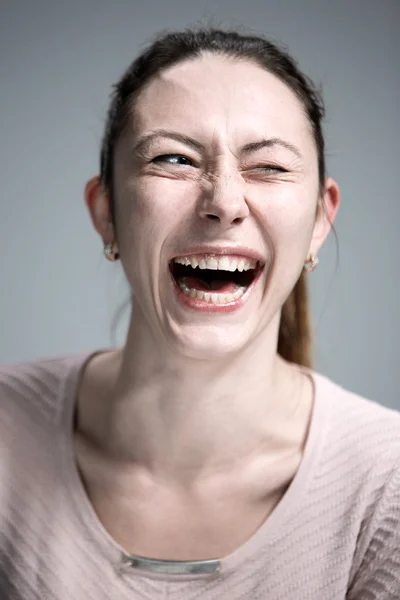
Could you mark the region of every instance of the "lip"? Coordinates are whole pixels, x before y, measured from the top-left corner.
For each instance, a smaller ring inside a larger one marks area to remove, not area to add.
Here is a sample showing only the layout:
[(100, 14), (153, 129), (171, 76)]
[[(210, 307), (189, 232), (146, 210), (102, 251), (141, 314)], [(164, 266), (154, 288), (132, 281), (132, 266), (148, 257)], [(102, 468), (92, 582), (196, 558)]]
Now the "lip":
[(260, 265), (263, 267), (266, 261), (264, 257), (258, 252), (246, 246), (219, 246), (203, 245), (201, 246), (196, 246), (186, 249), (178, 254), (174, 254), (170, 259), (170, 261), (175, 258), (179, 258), (187, 256), (194, 256), (199, 255), (211, 257), (214, 256), (226, 256), (226, 255), (238, 257), (238, 258), (243, 257), (259, 261)]

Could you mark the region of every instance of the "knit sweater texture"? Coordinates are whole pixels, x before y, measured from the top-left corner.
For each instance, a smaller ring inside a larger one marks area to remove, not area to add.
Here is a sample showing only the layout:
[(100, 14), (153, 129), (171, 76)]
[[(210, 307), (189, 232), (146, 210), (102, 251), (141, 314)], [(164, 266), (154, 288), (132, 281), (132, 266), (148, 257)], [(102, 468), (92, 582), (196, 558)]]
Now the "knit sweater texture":
[(221, 567), (213, 573), (162, 573), (136, 567), (126, 553), (102, 526), (86, 494), (74, 459), (73, 422), (76, 392), (82, 368), (93, 354), (88, 352), (0, 366), (0, 600), (298, 600), (400, 600), (400, 413), (345, 389), (317, 371), (308, 370), (314, 380), (315, 396), (310, 427), (301, 463), (284, 495), (273, 511), (254, 534), (230, 555), (219, 558)]

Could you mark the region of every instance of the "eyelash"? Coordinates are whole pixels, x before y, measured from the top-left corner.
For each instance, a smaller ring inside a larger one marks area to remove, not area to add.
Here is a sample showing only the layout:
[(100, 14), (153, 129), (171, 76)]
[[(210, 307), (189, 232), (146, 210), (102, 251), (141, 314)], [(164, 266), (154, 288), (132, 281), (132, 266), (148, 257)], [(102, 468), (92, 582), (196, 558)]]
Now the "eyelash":
[[(181, 166), (194, 166), (192, 160), (183, 155), (177, 154), (166, 154), (164, 155), (160, 155), (154, 158), (151, 162), (157, 163), (160, 162), (169, 162), (165, 159), (174, 157), (175, 158), (183, 158), (193, 164), (191, 165), (183, 165), (180, 163), (168, 163), (171, 164), (178, 164)], [(282, 167), (274, 165), (259, 165), (252, 168), (268, 171), (276, 171), (284, 173), (288, 171)]]
[[(189, 161), (192, 162), (192, 161), (183, 155), (177, 154), (167, 154), (163, 155), (160, 155), (154, 158), (151, 162), (169, 162), (165, 160), (172, 157), (177, 158), (184, 158), (184, 159)], [(178, 163), (168, 163), (171, 164), (180, 164)]]
[(274, 165), (259, 165), (255, 167), (252, 168), (262, 170), (271, 171), (271, 170), (283, 173), (289, 172), (287, 170), (282, 167)]

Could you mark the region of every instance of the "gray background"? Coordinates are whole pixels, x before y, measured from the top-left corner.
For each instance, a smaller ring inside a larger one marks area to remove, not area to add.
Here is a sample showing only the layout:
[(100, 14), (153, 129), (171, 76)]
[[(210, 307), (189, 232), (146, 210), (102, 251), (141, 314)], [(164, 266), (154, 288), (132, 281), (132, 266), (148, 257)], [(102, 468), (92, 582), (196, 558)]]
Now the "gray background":
[(120, 266), (103, 260), (101, 240), (92, 228), (83, 199), (84, 182), (98, 171), (98, 151), (111, 87), (144, 44), (157, 30), (178, 28), (212, 20), (213, 25), (244, 26), (285, 44), (307, 74), (323, 86), (327, 112), (326, 131), (328, 172), (337, 179), (342, 191), (342, 204), (336, 223), (341, 258), (337, 272), (335, 238), (331, 234), (320, 255), (320, 267), (310, 277), (316, 344), (316, 368), (345, 387), (388, 406), (400, 409), (400, 376), (398, 342), (400, 335), (399, 304), (399, 253), (400, 201), (398, 190), (400, 79), (400, 0), (360, 1), (264, 0), (164, 1), (102, 0), (2, 1), (0, 5), (0, 109), (1, 235), (0, 362), (10, 362), (77, 352), (123, 343), (128, 312), (120, 322), (116, 339), (111, 339), (111, 320), (116, 310), (130, 295)]

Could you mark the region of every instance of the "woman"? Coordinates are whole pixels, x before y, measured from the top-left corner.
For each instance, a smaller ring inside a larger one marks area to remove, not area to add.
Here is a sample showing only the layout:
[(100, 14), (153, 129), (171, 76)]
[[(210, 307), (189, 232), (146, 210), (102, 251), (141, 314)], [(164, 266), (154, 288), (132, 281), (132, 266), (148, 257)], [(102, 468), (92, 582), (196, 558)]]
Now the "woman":
[(203, 598), (297, 600), (382, 599), (400, 598), (400, 414), (350, 392), (312, 370), (305, 277), (318, 265), (317, 255), (330, 230), (339, 206), (339, 188), (325, 173), (322, 104), (314, 88), (288, 55), (264, 39), (214, 30), (180, 32), (160, 37), (133, 63), (115, 88), (102, 147), (100, 175), (87, 182), (85, 198), (95, 228), (102, 238), (107, 259), (120, 261), (132, 290), (131, 321), (125, 345), (119, 348), (2, 367), (1, 376), (1, 413), (0, 578), (3, 599)]

